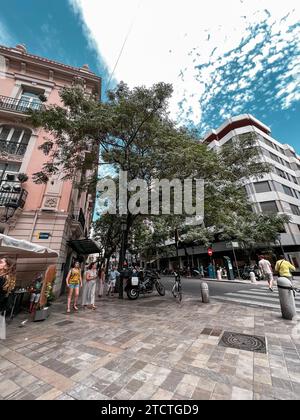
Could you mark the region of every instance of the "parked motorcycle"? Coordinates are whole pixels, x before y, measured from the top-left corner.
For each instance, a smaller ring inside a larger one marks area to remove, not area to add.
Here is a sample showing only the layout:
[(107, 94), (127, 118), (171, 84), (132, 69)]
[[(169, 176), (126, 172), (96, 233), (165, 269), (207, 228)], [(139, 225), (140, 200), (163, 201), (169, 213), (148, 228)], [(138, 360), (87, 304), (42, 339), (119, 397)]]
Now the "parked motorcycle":
[(127, 295), (130, 300), (134, 300), (138, 299), (141, 293), (145, 295), (146, 293), (148, 294), (153, 293), (155, 289), (156, 289), (160, 296), (165, 296), (165, 288), (160, 281), (160, 275), (156, 272), (146, 271), (143, 276), (137, 277), (134, 276), (130, 279), (128, 279), (127, 284), (125, 288)]

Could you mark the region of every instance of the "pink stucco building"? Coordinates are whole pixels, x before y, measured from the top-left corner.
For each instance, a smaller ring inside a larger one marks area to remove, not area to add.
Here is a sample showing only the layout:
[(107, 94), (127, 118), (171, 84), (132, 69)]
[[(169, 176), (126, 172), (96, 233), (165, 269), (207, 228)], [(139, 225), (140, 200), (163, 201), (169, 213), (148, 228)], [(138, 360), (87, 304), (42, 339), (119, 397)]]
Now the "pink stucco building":
[[(40, 171), (47, 158), (38, 147), (44, 142), (45, 132), (41, 129), (34, 129), (28, 124), (26, 113), (28, 107), (37, 108), (44, 105), (41, 100), (46, 100), (47, 105), (60, 104), (59, 92), (64, 87), (79, 83), (84, 86), (87, 92), (101, 97), (101, 79), (89, 70), (87, 65), (77, 68), (29, 54), (24, 46), (19, 45), (14, 48), (0, 47), (0, 232), (19, 239), (25, 239), (38, 244), (46, 246), (58, 251), (56, 290), (57, 294), (63, 287), (63, 280), (73, 259), (81, 253), (79, 248), (84, 242), (74, 242), (88, 237), (95, 199), (94, 194), (80, 193), (71, 181), (64, 181), (58, 176), (53, 177), (47, 184), (37, 185), (32, 180), (32, 175)], [(47, 261), (34, 260), (29, 262), (21, 260), (18, 265), (18, 284), (27, 284), (38, 271), (44, 271)], [(22, 173), (28, 176), (27, 182), (20, 183), (17, 176)]]

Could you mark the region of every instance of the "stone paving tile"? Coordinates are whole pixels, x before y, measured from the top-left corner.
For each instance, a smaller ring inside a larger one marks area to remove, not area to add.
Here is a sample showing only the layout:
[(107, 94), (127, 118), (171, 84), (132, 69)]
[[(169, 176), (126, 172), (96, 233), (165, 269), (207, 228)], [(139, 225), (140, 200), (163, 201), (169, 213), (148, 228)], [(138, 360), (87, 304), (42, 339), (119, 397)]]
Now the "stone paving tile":
[(186, 383), (182, 380), (176, 388), (175, 393), (176, 391), (176, 394), (186, 398), (189, 399), (191, 399), (195, 391), (196, 387), (195, 385)]
[(176, 392), (175, 391), (177, 387), (184, 377), (184, 374), (180, 372), (172, 371), (167, 377), (163, 383), (161, 384), (161, 388), (162, 388), (167, 391), (174, 392)]
[(76, 400), (97, 400), (97, 401), (101, 400), (105, 400), (109, 399), (109, 398), (99, 392), (96, 391), (83, 385), (78, 385), (70, 391), (69, 391), (68, 395), (69, 395)]
[(253, 400), (253, 392), (248, 390), (236, 387), (233, 387), (232, 392), (231, 399), (234, 400)]
[(6, 398), (17, 391), (20, 390), (20, 387), (16, 385), (13, 381), (6, 379), (8, 380), (1, 381), (0, 386), (0, 396), (4, 398)]
[(293, 392), (293, 386), (291, 381), (289, 381), (282, 379), (274, 377), (272, 377), (272, 387), (274, 388), (278, 388), (282, 390), (287, 390), (291, 392)]
[[(300, 328), (296, 321), (289, 322), (281, 320), (276, 311), (219, 303), (203, 305), (197, 299), (186, 297), (180, 308), (180, 326), (177, 321), (179, 308), (167, 293), (166, 298), (147, 297), (136, 302), (120, 301), (116, 299), (102, 299), (95, 312), (81, 311), (72, 317), (73, 324), (61, 327), (55, 324), (68, 320), (61, 303), (55, 304), (45, 330), (45, 324), (30, 323), (20, 330), (17, 322), (9, 325), (7, 341), (0, 343), (0, 399), (54, 399), (127, 400), (132, 399), (189, 400), (241, 400), (300, 399)], [(224, 348), (218, 345), (223, 331), (229, 331), (267, 336), (268, 354), (255, 354), (236, 349)]]

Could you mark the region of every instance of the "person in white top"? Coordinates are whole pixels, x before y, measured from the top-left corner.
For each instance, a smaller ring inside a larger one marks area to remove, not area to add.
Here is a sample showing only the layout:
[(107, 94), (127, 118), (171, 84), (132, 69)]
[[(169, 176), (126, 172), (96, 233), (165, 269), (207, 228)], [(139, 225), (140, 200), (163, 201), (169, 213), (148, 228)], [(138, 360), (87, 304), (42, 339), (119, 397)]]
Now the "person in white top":
[(259, 256), (259, 267), (261, 271), (265, 277), (268, 282), (270, 291), (273, 292), (273, 284), (274, 280), (272, 267), (270, 262), (267, 260), (266, 260), (264, 256)]
[(86, 282), (85, 299), (83, 303), (84, 306), (90, 308), (94, 310), (96, 309), (95, 303), (95, 299), (96, 287), (98, 276), (97, 264), (98, 263), (94, 262), (89, 266), (89, 269), (86, 274)]

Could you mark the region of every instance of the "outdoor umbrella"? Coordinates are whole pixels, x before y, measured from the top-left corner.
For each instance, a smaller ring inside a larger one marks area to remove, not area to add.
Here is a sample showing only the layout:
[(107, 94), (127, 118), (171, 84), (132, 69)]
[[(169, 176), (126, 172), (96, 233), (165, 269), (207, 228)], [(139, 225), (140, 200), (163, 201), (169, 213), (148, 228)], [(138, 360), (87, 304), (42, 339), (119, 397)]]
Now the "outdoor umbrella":
[(9, 256), (19, 258), (53, 258), (58, 257), (58, 253), (55, 251), (49, 248), (32, 243), (28, 241), (15, 239), (15, 238), (0, 234), (0, 256)]

